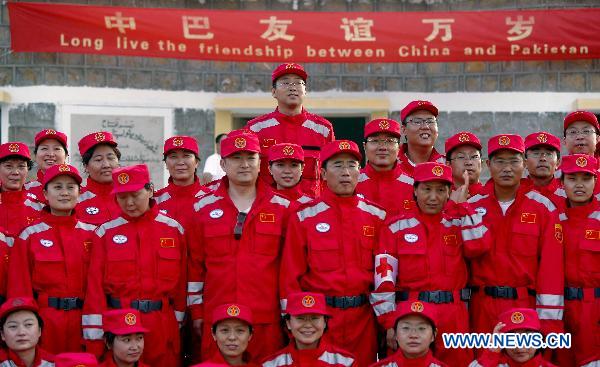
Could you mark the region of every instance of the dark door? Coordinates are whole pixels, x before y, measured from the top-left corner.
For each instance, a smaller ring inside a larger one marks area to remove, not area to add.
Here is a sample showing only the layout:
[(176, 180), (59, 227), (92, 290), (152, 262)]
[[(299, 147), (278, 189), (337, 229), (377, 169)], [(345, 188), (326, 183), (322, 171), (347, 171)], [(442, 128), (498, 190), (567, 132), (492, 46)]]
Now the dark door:
[[(351, 140), (357, 143), (364, 158), (363, 139), (364, 126), (366, 123), (366, 118), (363, 116), (341, 117), (331, 117), (325, 116), (333, 125), (335, 137), (337, 139), (344, 139)], [(364, 163), (364, 161), (360, 163)]]

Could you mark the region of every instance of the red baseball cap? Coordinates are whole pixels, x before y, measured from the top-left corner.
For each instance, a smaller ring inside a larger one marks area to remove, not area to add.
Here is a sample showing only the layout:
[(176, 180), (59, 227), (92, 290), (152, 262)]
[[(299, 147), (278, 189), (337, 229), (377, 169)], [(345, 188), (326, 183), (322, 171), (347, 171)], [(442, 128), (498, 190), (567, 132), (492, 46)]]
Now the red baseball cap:
[(534, 147), (539, 146), (546, 146), (554, 149), (559, 152), (560, 152), (561, 143), (559, 138), (550, 133), (543, 131), (539, 131), (541, 132), (536, 132), (528, 135), (525, 139), (524, 146), (526, 151)]
[(93, 354), (87, 353), (62, 353), (55, 356), (55, 367), (95, 367), (99, 365), (96, 358)]
[(26, 159), (31, 160), (29, 148), (28, 149), (27, 145), (21, 142), (9, 142), (0, 145), (0, 159), (10, 156), (18, 156)]
[(348, 153), (354, 156), (360, 161), (362, 160), (362, 154), (361, 154), (357, 144), (355, 142), (348, 140), (336, 140), (325, 144), (321, 149), (320, 156), (321, 166), (326, 161), (335, 155), (342, 153)]
[(41, 131), (36, 134), (34, 140), (36, 148), (43, 140), (50, 139), (54, 139), (60, 142), (63, 146), (67, 147), (67, 137), (64, 133), (57, 131), (53, 129), (46, 129)]
[(414, 169), (414, 181), (417, 182), (442, 181), (448, 182), (449, 184), (453, 184), (452, 172), (452, 168), (448, 165), (435, 162), (424, 162), (416, 165)]
[(166, 155), (171, 151), (176, 149), (180, 149), (187, 150), (193, 152), (197, 157), (199, 154), (199, 150), (197, 141), (194, 137), (188, 136), (173, 136), (165, 141), (164, 146), (163, 154)]
[(500, 314), (499, 321), (505, 324), (501, 332), (510, 332), (521, 329), (537, 331), (541, 331), (541, 324), (536, 310), (528, 308), (514, 308)]
[(570, 113), (565, 117), (564, 122), (564, 130), (566, 130), (570, 124), (575, 123), (573, 122), (581, 121), (589, 123), (594, 126), (597, 131), (600, 130), (600, 126), (597, 117), (591, 112), (582, 110), (578, 110)]
[(399, 303), (395, 312), (395, 325), (403, 318), (410, 315), (417, 315), (422, 317), (431, 322), (435, 328), (436, 323), (437, 315), (434, 308), (429, 304), (425, 302), (417, 301), (411, 302), (403, 302)]
[(148, 168), (145, 164), (115, 168), (112, 173), (113, 183), (113, 187), (112, 194), (127, 192), (134, 192), (143, 188), (146, 184), (150, 183), (150, 176)]
[(401, 114), (401, 121), (405, 122), (407, 117), (414, 112), (420, 110), (425, 110), (431, 112), (436, 118), (438, 115), (438, 109), (431, 102), (422, 100), (416, 100), (411, 102), (402, 109)]
[(479, 150), (483, 149), (482, 148), (481, 142), (479, 138), (474, 134), (466, 131), (462, 131), (452, 136), (446, 140), (445, 145), (445, 151), (447, 155), (454, 149), (460, 146), (469, 145), (474, 147)]
[(272, 73), (272, 82), (274, 82), (280, 77), (287, 74), (294, 74), (300, 76), (306, 82), (308, 75), (305, 70), (300, 64), (294, 63), (285, 63), (279, 65)]
[(560, 168), (561, 168), (563, 174), (566, 173), (571, 173), (584, 172), (592, 174), (596, 176), (598, 175), (598, 160), (594, 157), (589, 155), (583, 154), (574, 154), (562, 157), (561, 164)]
[(274, 144), (269, 150), (268, 158), (269, 162), (280, 161), (280, 160), (289, 159), (301, 162), (304, 162), (304, 150), (300, 145), (288, 143)]
[(392, 119), (384, 118), (381, 118), (372, 120), (365, 125), (364, 130), (364, 136), (365, 138), (376, 133), (387, 133), (395, 136), (399, 138), (401, 137), (400, 127), (400, 123)]
[(491, 137), (488, 141), (488, 158), (495, 152), (502, 149), (507, 149), (515, 151), (520, 153), (524, 153), (524, 143), (522, 138), (520, 135), (512, 134), (502, 134)]
[(66, 164), (57, 164), (52, 166), (47, 169), (43, 178), (42, 186), (44, 187), (55, 178), (62, 175), (66, 175), (70, 176), (74, 178), (78, 184), (82, 184), (82, 179), (76, 167)]
[(118, 335), (124, 335), (136, 333), (145, 333), (150, 331), (141, 325), (141, 317), (139, 311), (134, 309), (128, 308), (130, 309), (116, 309), (107, 311), (102, 314), (103, 331)]
[(315, 314), (327, 316), (332, 316), (327, 310), (325, 297), (322, 293), (305, 292), (289, 293), (287, 300), (286, 313), (293, 316), (309, 314)]
[(224, 138), (220, 141), (221, 149), (221, 155), (223, 159), (235, 153), (243, 151), (260, 153), (260, 147), (258, 135), (247, 129), (233, 130)]
[(10, 298), (5, 301), (0, 308), (0, 319), (4, 319), (14, 312), (22, 310), (28, 310), (38, 314), (39, 308), (36, 302), (33, 298), (29, 297), (13, 297), (15, 298)]
[(113, 146), (117, 146), (117, 142), (111, 132), (101, 131), (88, 134), (79, 140), (78, 146), (81, 157), (87, 152), (94, 147), (99, 144), (105, 144)]
[(222, 321), (228, 319), (237, 319), (245, 322), (251, 326), (253, 322), (253, 317), (252, 312), (250, 308), (245, 305), (230, 303), (218, 306), (213, 310), (212, 319), (212, 324), (213, 326)]

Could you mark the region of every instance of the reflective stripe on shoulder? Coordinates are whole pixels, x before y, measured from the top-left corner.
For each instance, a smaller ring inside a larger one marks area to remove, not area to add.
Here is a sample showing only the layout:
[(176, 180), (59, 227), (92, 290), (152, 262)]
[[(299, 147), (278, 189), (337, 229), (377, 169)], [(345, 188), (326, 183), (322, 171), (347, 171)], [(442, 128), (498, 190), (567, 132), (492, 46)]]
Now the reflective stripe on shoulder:
[(339, 353), (333, 353), (326, 351), (319, 357), (319, 360), (332, 365), (337, 365), (339, 364), (344, 366), (349, 367), (354, 363), (354, 358), (345, 356)]
[(205, 191), (202, 189), (201, 189), (194, 195), (197, 199), (198, 198), (205, 195), (209, 194), (209, 191)]
[(206, 206), (214, 203), (222, 199), (223, 198), (218, 196), (212, 195), (207, 196), (203, 197), (194, 204), (194, 210), (197, 212)]
[(297, 202), (304, 204), (309, 202), (313, 200), (311, 197), (304, 195), (303, 196), (297, 199)]
[(391, 362), (384, 364), (377, 367), (398, 367), (398, 364), (395, 362)]
[(79, 196), (77, 202), (80, 203), (93, 198), (97, 196), (92, 192), (90, 191), (87, 191), (85, 192)]
[(37, 211), (41, 211), (44, 208), (45, 204), (35, 201), (29, 200), (31, 199), (27, 199), (24, 201), (24, 205), (29, 207)]
[(386, 216), (386, 212), (382, 209), (378, 208), (375, 206), (367, 203), (361, 200), (359, 200), (357, 206), (360, 209), (379, 218), (379, 219), (384, 220)]
[(471, 197), (466, 201), (469, 203), (475, 203), (481, 200), (485, 199), (489, 197), (489, 195), (485, 195), (477, 194)]
[(78, 221), (77, 222), (75, 226), (76, 229), (82, 229), (88, 231), (92, 231), (96, 230), (97, 226), (90, 224)]
[(314, 131), (322, 135), (327, 139), (330, 133), (329, 128), (323, 125), (317, 123), (311, 120), (307, 120), (301, 125), (304, 127)]
[(319, 202), (319, 203), (313, 206), (306, 208), (303, 209), (297, 212), (297, 215), (300, 222), (302, 222), (308, 218), (313, 217), (325, 211), (330, 208), (327, 204), (323, 202)]
[(264, 367), (275, 367), (288, 366), (293, 364), (293, 360), (291, 354), (287, 353), (279, 355), (273, 359), (266, 361), (261, 365)]
[(552, 212), (557, 209), (550, 199), (549, 199), (543, 195), (535, 191), (529, 191), (525, 196), (543, 205), (551, 212)]
[(128, 223), (128, 221), (121, 217), (119, 217), (115, 219), (110, 221), (103, 224), (99, 227), (97, 228), (96, 233), (99, 237), (103, 237), (108, 229), (110, 229), (115, 228), (124, 224)]
[(588, 218), (595, 219), (600, 221), (600, 211), (595, 211), (591, 213), (588, 217)]
[(279, 125), (279, 123), (275, 118), (271, 118), (263, 121), (258, 122), (254, 124), (249, 127), (250, 130), (256, 133), (260, 132), (263, 129)]
[(41, 183), (39, 181), (35, 180), (36, 181), (31, 181), (25, 184), (24, 187), (26, 190), (30, 190), (32, 188), (36, 187), (41, 186)]
[(0, 241), (2, 241), (6, 243), (8, 247), (13, 247), (14, 243), (14, 238), (9, 236), (6, 236), (4, 233), (0, 232)]
[(365, 173), (360, 173), (359, 178), (358, 176), (358, 181), (356, 182), (360, 183), (366, 181), (370, 179), (368, 175)]
[(390, 231), (395, 234), (396, 233), (405, 229), (411, 228), (415, 227), (421, 223), (415, 218), (409, 218), (407, 219), (401, 219), (397, 221), (390, 224), (389, 227)]
[(584, 365), (580, 366), (583, 367), (600, 367), (600, 358), (599, 360), (593, 361)]
[[(568, 218), (566, 214), (564, 213), (560, 213), (559, 216), (559, 220), (562, 221), (566, 221)], [(600, 220), (600, 216), (599, 218), (593, 218), (596, 219)], [(597, 213), (600, 215), (600, 212), (594, 212)], [(592, 215), (594, 214), (593, 212)], [(591, 218), (591, 215), (590, 216)]]
[(557, 188), (554, 193), (555, 195), (563, 198), (567, 198), (565, 190), (562, 188)]
[(396, 179), (399, 181), (407, 184), (414, 185), (414, 179), (408, 175), (402, 174)]
[(50, 361), (42, 360), (41, 361), (41, 362), (39, 366), (40, 367), (54, 367), (55, 365), (55, 363)]
[(166, 201), (170, 199), (171, 197), (169, 193), (170, 192), (164, 192), (164, 193), (156, 197), (154, 197), (156, 204), (159, 204)]
[(19, 236), (19, 238), (23, 240), (27, 240), (29, 236), (36, 233), (40, 233), (47, 230), (51, 228), (48, 224), (42, 222), (37, 224), (27, 227), (23, 230)]
[(156, 216), (155, 220), (162, 223), (166, 224), (171, 227), (178, 229), (178, 230), (183, 236), (184, 232), (184, 231), (183, 227), (175, 220), (160, 213)]
[(277, 195), (274, 195), (271, 200), (270, 203), (276, 204), (286, 207), (284, 208), (288, 208), (290, 204), (290, 202), (289, 200)]

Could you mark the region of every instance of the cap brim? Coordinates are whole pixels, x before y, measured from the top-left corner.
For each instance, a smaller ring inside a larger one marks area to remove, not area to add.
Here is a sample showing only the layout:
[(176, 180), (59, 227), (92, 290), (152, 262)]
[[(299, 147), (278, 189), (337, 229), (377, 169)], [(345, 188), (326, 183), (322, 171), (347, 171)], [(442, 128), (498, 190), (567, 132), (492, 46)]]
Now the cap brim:
[(300, 311), (294, 312), (287, 312), (289, 315), (294, 316), (298, 316), (312, 314), (321, 315), (331, 317), (333, 316), (328, 312), (326, 311), (322, 311), (312, 310), (314, 311), (306, 312), (302, 311), (301, 313)]
[(75, 179), (78, 184), (81, 184), (82, 182), (82, 178), (74, 172), (70, 171), (63, 171), (65, 172), (60, 172), (57, 174), (50, 180), (45, 183), (44, 186), (50, 183), (55, 179), (58, 177), (63, 176), (69, 176)]
[(15, 312), (25, 310), (33, 312), (38, 315), (39, 315), (39, 308), (36, 307), (32, 305), (22, 305), (20, 306), (16, 306), (8, 310), (2, 314), (0, 315), (0, 319), (4, 319), (5, 318), (9, 315)]
[(66, 141), (65, 141), (56, 135), (48, 135), (41, 138), (35, 142), (35, 146), (37, 147), (40, 144), (45, 140), (52, 139), (56, 140), (65, 146), (67, 145)]
[(227, 316), (229, 317), (223, 317), (212, 321), (212, 324), (213, 326), (225, 320), (232, 320), (230, 319), (238, 320), (244, 322), (249, 325), (251, 326), (254, 324), (249, 320), (244, 318), (236, 317), (231, 316), (233, 317)]
[(101, 141), (99, 142), (98, 142), (89, 147), (84, 153), (84, 154), (88, 152), (93, 149), (99, 145), (103, 144), (108, 145), (115, 147), (119, 145), (116, 142), (112, 141)]
[(436, 325), (435, 319), (434, 321), (432, 318), (425, 314), (421, 312), (411, 312), (398, 316), (400, 317), (397, 317), (394, 324), (396, 328), (398, 322), (402, 319), (408, 316), (414, 315), (419, 316), (429, 321), (434, 327), (438, 327)]
[(259, 153), (260, 155), (260, 150), (250, 149), (237, 149), (233, 151), (226, 155), (223, 155), (220, 157), (225, 158), (226, 158), (236, 153), (240, 152), (244, 152)]
[(522, 151), (516, 148), (510, 147), (501, 147), (503, 148), (499, 148), (491, 152), (488, 152), (488, 158), (492, 156), (494, 154), (502, 150), (510, 150), (519, 153), (524, 154), (524, 151)]
[(145, 187), (146, 183), (141, 184), (135, 183), (137, 184), (123, 185), (114, 186), (112, 191), (111, 194), (125, 193), (128, 192), (135, 192), (140, 190)]
[(543, 146), (551, 148), (560, 152), (560, 148), (558, 148), (555, 146), (551, 144), (547, 143), (537, 143), (535, 144), (534, 144), (525, 148), (525, 151), (536, 147)]
[(190, 152), (196, 155), (197, 157), (199, 154), (199, 153), (191, 149), (182, 147), (173, 147), (168, 150), (163, 152), (163, 155), (166, 155), (175, 150), (182, 150)]
[(140, 326), (133, 326), (131, 327), (127, 327), (119, 328), (111, 330), (106, 331), (116, 335), (125, 335), (137, 333), (148, 333), (150, 330)]
[(454, 150), (462, 146), (468, 145), (473, 147), (481, 151), (483, 147), (482, 146), (482, 145), (475, 142), (469, 141), (465, 141), (467, 142), (462, 142), (456, 145), (446, 152), (446, 155), (450, 153)]

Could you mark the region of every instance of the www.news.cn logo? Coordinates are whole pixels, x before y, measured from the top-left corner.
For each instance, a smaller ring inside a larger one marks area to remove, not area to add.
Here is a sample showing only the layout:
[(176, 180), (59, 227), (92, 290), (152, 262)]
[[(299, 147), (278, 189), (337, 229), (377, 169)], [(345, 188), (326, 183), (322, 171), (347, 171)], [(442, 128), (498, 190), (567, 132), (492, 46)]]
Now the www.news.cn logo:
[(445, 348), (491, 349), (520, 348), (533, 348), (537, 349), (542, 348), (546, 349), (571, 348), (571, 333), (550, 333), (545, 337), (540, 333), (501, 333), (497, 334), (485, 333), (443, 333), (442, 336)]

